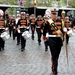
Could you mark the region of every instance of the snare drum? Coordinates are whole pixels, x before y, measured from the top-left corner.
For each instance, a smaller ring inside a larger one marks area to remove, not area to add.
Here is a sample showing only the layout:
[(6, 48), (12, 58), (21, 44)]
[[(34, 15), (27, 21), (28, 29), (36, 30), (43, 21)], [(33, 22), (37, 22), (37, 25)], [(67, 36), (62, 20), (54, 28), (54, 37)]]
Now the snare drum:
[(31, 37), (31, 33), (30, 35), (29, 31), (25, 31), (22, 33), (22, 35), (26, 41), (28, 39)]
[(10, 36), (9, 35), (7, 32), (3, 32), (1, 35), (1, 37), (4, 41), (8, 40)]

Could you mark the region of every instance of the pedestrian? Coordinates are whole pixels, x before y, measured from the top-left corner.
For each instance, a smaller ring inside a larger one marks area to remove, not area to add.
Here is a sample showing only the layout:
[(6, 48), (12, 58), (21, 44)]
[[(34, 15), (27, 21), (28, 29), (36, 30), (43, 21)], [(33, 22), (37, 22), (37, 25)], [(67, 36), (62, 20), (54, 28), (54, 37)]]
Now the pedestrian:
[(27, 26), (26, 13), (25, 12), (21, 12), (21, 19), (19, 19), (17, 25), (17, 30), (19, 34), (20, 32), (21, 36), (21, 51), (24, 51), (25, 49), (26, 43), (26, 39), (24, 39), (24, 36), (23, 38), (22, 33), (28, 30), (27, 27)]
[[(50, 49), (51, 55), (52, 67), (51, 68), (54, 75), (57, 75), (58, 73), (58, 63), (59, 55), (61, 51), (61, 48), (63, 44), (62, 37), (63, 30), (62, 29), (62, 23), (61, 19), (57, 19), (58, 15), (58, 9), (56, 8), (54, 8), (50, 9), (51, 13), (50, 14), (51, 18), (47, 21), (47, 25), (46, 23), (44, 30), (43, 31), (43, 39), (46, 40), (47, 38), (48, 37), (49, 38), (48, 42), (50, 43), (48, 44)], [(46, 37), (46, 32), (48, 32), (48, 36), (47, 35)]]

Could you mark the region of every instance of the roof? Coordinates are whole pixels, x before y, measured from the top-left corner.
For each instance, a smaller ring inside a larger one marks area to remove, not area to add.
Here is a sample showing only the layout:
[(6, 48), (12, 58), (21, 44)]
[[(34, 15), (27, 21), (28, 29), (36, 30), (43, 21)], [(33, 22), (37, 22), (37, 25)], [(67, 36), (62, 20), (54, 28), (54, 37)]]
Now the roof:
[(4, 4), (0, 4), (0, 7), (21, 7), (17, 5), (10, 5)]
[(10, 5), (4, 4), (0, 4), (0, 10), (1, 8), (4, 12), (7, 8), (11, 8), (11, 7), (15, 8), (19, 8), (21, 6), (17, 5)]
[[(75, 8), (73, 8), (62, 7), (57, 9), (61, 10), (75, 10)], [(54, 7), (35, 7), (38, 9), (45, 9), (52, 8)]]
[(59, 8), (59, 10), (75, 10), (75, 8)]

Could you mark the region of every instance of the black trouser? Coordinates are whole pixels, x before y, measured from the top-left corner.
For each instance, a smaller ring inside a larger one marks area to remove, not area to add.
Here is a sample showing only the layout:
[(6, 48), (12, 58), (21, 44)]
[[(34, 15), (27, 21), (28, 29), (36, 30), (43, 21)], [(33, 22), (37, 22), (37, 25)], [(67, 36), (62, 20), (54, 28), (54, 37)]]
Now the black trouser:
[[(2, 48), (4, 48), (5, 42), (0, 36), (0, 50)], [(5, 31), (4, 29), (0, 29), (0, 35)]]
[(24, 49), (26, 45), (26, 41), (23, 37), (22, 35), (21, 38), (21, 48)]
[(48, 40), (46, 40), (45, 42), (44, 40), (45, 50), (48, 49)]
[(32, 39), (34, 39), (34, 32), (36, 31), (32, 30)]
[(11, 38), (12, 26), (9, 26), (9, 32)]
[(54, 67), (54, 71), (57, 72), (58, 62), (59, 55), (61, 50), (61, 46), (57, 45), (53, 46), (49, 46), (50, 48), (51, 53), (52, 57), (52, 67)]
[(38, 28), (36, 29), (38, 38), (38, 43), (42, 42), (41, 41), (41, 38), (42, 34), (40, 30), (40, 28)]
[(17, 32), (16, 31), (17, 39), (17, 44), (19, 44), (21, 39), (21, 34)]
[(33, 41), (34, 39), (34, 38), (35, 26), (33, 26), (31, 25), (32, 37)]
[(15, 35), (16, 31), (17, 30), (13, 29), (13, 40), (15, 40)]
[(67, 45), (69, 41), (69, 37), (66, 33), (66, 43)]
[(3, 48), (4, 48), (5, 42), (1, 37), (0, 39), (0, 49)]

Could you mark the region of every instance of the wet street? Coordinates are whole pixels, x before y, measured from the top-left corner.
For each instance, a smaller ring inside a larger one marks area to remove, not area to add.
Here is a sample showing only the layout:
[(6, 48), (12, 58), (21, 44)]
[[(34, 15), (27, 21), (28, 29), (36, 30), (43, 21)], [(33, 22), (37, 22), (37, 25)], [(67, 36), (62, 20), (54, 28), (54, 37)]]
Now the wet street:
[[(20, 45), (17, 45), (17, 43), (16, 38), (14, 41), (11, 36), (6, 42), (5, 45), (5, 49), (4, 51), (0, 51), (0, 75), (52, 75), (51, 68), (51, 56), (49, 48), (48, 51), (45, 51), (43, 39), (40, 46), (39, 44), (38, 46), (37, 36), (35, 32), (35, 38), (33, 41), (30, 37), (27, 41), (27, 42), (26, 46), (25, 51), (22, 52), (20, 49)], [(58, 75), (75, 75), (75, 35), (71, 37), (70, 38), (68, 46), (68, 64), (67, 62), (66, 53), (65, 42), (64, 44), (61, 51), (59, 59), (58, 68)]]

